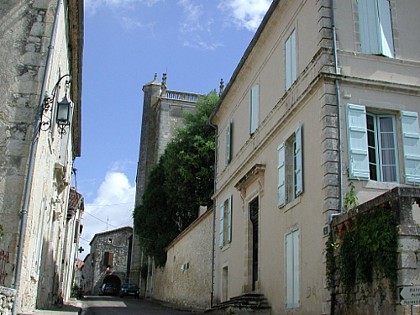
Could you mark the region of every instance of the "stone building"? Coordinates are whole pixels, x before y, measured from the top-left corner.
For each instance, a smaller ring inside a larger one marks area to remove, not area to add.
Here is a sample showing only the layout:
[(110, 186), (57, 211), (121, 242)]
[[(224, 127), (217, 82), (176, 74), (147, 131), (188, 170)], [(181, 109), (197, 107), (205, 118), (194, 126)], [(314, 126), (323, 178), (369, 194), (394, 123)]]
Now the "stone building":
[[(90, 243), (91, 250), (89, 257), (85, 261), (85, 266), (89, 266), (85, 273), (83, 272), (85, 284), (90, 281), (91, 287), (84, 285), (85, 290), (89, 291), (93, 294), (99, 294), (102, 284), (111, 282), (118, 292), (122, 284), (128, 282), (130, 273), (131, 263), (131, 256), (133, 237), (133, 229), (129, 226), (116, 229), (95, 234)], [(87, 274), (90, 268), (91, 274)]]
[(16, 295), (13, 313), (30, 313), (36, 308), (46, 307), (62, 298), (68, 297), (71, 285), (78, 228), (78, 223), (83, 205), (83, 198), (76, 192), (71, 192), (70, 187), (74, 159), (80, 155), (81, 125), (81, 88), (83, 37), (83, 0), (40, 0), (36, 1), (12, 0), (0, 0), (0, 198), (0, 221), (4, 234), (0, 242), (0, 285), (11, 289)]
[[(180, 92), (166, 89), (167, 78), (165, 73), (161, 82), (158, 81), (156, 73), (152, 82), (143, 85), (144, 96), (143, 101), (143, 108), (139, 154), (136, 182), (136, 195), (135, 204), (139, 206), (144, 191), (148, 176), (153, 166), (157, 163), (167, 144), (174, 136), (176, 129), (184, 125), (184, 114), (193, 111), (199, 95), (192, 93)], [(140, 271), (143, 266), (151, 266), (151, 261), (143, 254), (134, 232), (133, 255), (130, 282), (138, 284), (146, 296), (151, 294), (153, 278), (153, 269), (149, 272), (150, 278), (146, 281), (142, 280)]]
[[(235, 305), (239, 297), (259, 296), (271, 307), (270, 314), (408, 314), (411, 306), (392, 298), (396, 291), (386, 286), (373, 286), (374, 290), (369, 292), (366, 287), (353, 285), (351, 292), (356, 303), (344, 303), (343, 286), (327, 287), (326, 249), (330, 227), (335, 234), (339, 228), (351, 231), (351, 225), (358, 224), (357, 212), (368, 212), (374, 208), (391, 212), (395, 219), (393, 231), (398, 231), (396, 250), (386, 258), (398, 255), (391, 268), (397, 271), (396, 287), (417, 289), (419, 285), (420, 215), (418, 206), (420, 177), (420, 134), (419, 130), (420, 98), (420, 34), (412, 30), (420, 28), (420, 2), (416, 0), (401, 1), (371, 0), (293, 1), (273, 0), (272, 4), (235, 70), (210, 121), (217, 127), (217, 162), (214, 200), (215, 204), (214, 305)], [(355, 239), (351, 244), (358, 244), (367, 240)], [(354, 207), (350, 215), (345, 211)], [(381, 248), (381, 242), (372, 245)], [(371, 217), (373, 222), (379, 217)]]

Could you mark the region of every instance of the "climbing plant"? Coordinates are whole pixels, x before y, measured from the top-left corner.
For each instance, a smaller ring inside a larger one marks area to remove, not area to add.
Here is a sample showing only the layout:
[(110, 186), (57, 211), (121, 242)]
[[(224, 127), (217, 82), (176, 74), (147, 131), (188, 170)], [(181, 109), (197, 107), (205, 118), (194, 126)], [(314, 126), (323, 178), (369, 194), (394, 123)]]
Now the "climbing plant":
[(381, 281), (384, 279), (388, 279), (391, 291), (395, 291), (397, 278), (397, 260), (398, 256), (397, 249), (398, 245), (397, 240), (397, 228), (395, 219), (391, 209), (378, 207), (368, 212), (357, 215), (342, 231), (342, 235), (334, 243), (334, 236), (332, 232), (326, 244), (328, 286), (332, 288), (337, 285), (342, 287), (344, 293), (351, 293), (357, 284), (372, 284), (374, 279)]

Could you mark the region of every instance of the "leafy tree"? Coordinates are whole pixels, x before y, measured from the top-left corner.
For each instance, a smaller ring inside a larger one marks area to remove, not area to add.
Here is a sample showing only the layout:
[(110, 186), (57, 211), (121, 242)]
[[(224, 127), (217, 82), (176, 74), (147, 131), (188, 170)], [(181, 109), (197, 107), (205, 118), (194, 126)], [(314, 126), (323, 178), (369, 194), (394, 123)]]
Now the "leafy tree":
[(155, 258), (157, 265), (164, 265), (166, 258), (164, 248), (183, 230), (191, 224), (197, 217), (200, 205), (210, 206), (212, 202), (211, 197), (213, 193), (214, 178), (215, 134), (213, 127), (209, 125), (208, 120), (218, 100), (218, 96), (214, 90), (207, 95), (199, 98), (195, 111), (185, 116), (185, 127), (179, 129), (175, 137), (167, 146), (157, 165), (151, 172), (142, 200), (142, 204), (134, 210), (134, 220), (135, 228), (140, 238), (141, 245), (147, 254)]

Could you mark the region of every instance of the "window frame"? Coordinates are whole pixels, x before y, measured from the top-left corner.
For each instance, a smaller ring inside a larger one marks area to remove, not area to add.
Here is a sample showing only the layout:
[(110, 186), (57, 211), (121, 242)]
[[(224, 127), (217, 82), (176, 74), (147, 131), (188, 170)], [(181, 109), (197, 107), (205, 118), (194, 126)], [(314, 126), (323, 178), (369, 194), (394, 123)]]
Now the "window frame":
[(299, 197), (303, 192), (303, 155), (302, 148), (303, 140), (302, 125), (299, 123), (295, 129), (294, 133), (287, 138), (287, 140), (282, 143), (277, 147), (278, 165), (277, 164), (278, 180), (277, 192), (278, 198), (278, 207), (282, 207)]
[(225, 198), (221, 204), (220, 203), (219, 214), (219, 247), (222, 248), (232, 242), (232, 195), (230, 195), (226, 200)]

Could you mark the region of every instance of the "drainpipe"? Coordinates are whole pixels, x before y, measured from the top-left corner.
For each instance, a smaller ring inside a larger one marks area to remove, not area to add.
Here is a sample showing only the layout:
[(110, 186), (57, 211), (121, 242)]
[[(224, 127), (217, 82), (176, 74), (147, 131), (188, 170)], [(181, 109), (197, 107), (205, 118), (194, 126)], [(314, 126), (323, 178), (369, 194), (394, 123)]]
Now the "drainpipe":
[[(213, 223), (212, 232), (212, 248), (211, 279), (211, 292), (210, 307), (213, 308), (214, 302), (214, 290), (215, 262), (215, 237), (216, 217), (217, 207), (215, 202), (213, 205), (213, 220), (212, 225)], [(215, 150), (214, 171), (214, 190), (213, 194), (215, 194), (216, 190), (216, 186), (217, 166), (217, 126), (213, 124), (209, 121), (210, 126), (214, 128), (215, 130)]]
[(14, 280), (14, 287), (16, 291), (16, 297), (12, 312), (16, 315), (16, 306), (19, 300), (19, 290), (22, 265), (22, 258), (25, 235), (29, 201), (32, 184), (34, 166), (35, 162), (35, 158), (42, 115), (44, 100), (46, 92), (46, 88), (49, 77), (50, 70), (52, 62), (52, 57), (58, 24), (58, 17), (61, 10), (62, 0), (57, 0), (57, 3), (50, 43), (48, 50), (46, 63), (41, 91), (39, 99), (34, 128), (30, 148), (26, 180), (24, 189), (22, 209), (21, 212), (20, 225), (16, 263), (16, 268)]
[[(339, 206), (338, 213), (334, 213), (329, 216), (329, 224), (331, 224), (334, 217), (343, 214), (343, 184), (342, 151), (341, 124), (341, 104), (340, 93), (339, 76), (340, 72), (338, 64), (337, 41), (337, 37), (335, 20), (334, 7), (334, 0), (330, 0), (331, 16), (332, 37), (333, 49), (334, 71), (335, 79), (334, 77), (337, 111), (337, 125), (338, 133), (337, 131), (338, 141), (338, 163), (339, 195)], [(330, 314), (335, 315), (336, 293), (333, 287), (331, 291), (330, 304)]]
[[(334, 68), (335, 80), (334, 78), (335, 85), (335, 89), (337, 109), (337, 125), (338, 133), (337, 131), (338, 139), (338, 146), (339, 144), (338, 153), (338, 161), (339, 165), (338, 169), (339, 185), (339, 211), (338, 215), (343, 212), (343, 178), (342, 155), (341, 116), (341, 106), (340, 91), (339, 78), (340, 72), (338, 62), (338, 58), (337, 37), (335, 21), (334, 6), (334, 0), (330, 0), (331, 13), (332, 35), (333, 50)], [(333, 215), (330, 219), (331, 223)]]

